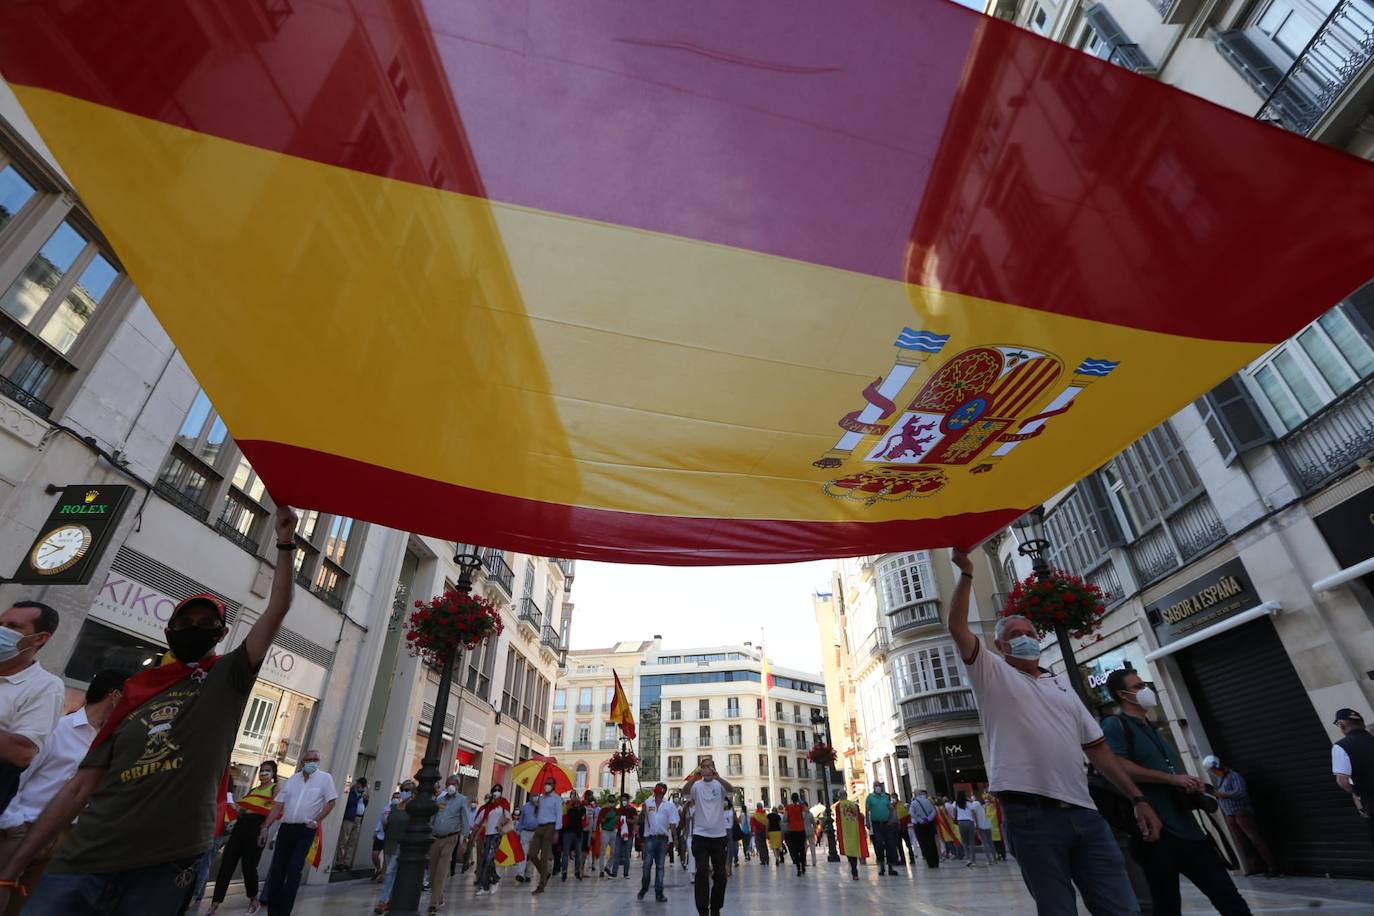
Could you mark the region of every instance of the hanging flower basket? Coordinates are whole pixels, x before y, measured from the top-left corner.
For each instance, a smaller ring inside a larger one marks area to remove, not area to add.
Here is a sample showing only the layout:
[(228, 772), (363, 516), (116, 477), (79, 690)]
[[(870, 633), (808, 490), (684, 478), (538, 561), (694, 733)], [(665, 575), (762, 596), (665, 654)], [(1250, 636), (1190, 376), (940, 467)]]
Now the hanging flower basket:
[(832, 767), (836, 761), (837, 757), (835, 750), (830, 744), (817, 744), (811, 748), (807, 755), (808, 760), (819, 767)]
[(499, 612), (493, 603), (484, 597), (450, 589), (428, 601), (416, 601), (407, 625), (406, 638), (410, 652), (438, 665), (461, 648), (474, 649), (488, 638), (503, 632), (503, 623)]
[(1083, 638), (1092, 634), (1100, 627), (1105, 611), (1104, 601), (1112, 597), (1110, 593), (1105, 593), (1097, 586), (1062, 570), (1053, 570), (1043, 577), (1033, 575), (1014, 585), (1001, 612), (1002, 616), (1020, 615), (1029, 619), (1041, 635), (1056, 634), (1061, 627), (1073, 638)]
[(631, 750), (622, 750), (613, 754), (608, 761), (608, 769), (614, 773), (628, 773), (637, 769), (640, 763), (640, 758)]

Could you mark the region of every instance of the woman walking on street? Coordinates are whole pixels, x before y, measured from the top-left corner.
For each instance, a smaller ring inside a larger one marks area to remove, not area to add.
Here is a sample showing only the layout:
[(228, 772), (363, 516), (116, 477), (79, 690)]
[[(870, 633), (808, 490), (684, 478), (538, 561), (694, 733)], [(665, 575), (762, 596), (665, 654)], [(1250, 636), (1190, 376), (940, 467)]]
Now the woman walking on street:
[(938, 834), (944, 848), (942, 858), (948, 860), (963, 858), (962, 848), (959, 844), (958, 829), (955, 822), (948, 814), (953, 805), (946, 800), (937, 803), (935, 820)]
[(816, 850), (819, 834), (815, 817), (809, 807), (803, 806), (803, 818), (805, 845), (810, 847), (811, 864), (814, 868), (816, 864)]
[(487, 895), (494, 892), (493, 886), (497, 878), (494, 860), (506, 826), (511, 820), (509, 803), (504, 799), (502, 786), (495, 786), (486, 803), (479, 809), (473, 825), (473, 837), (480, 837), (482, 842), (477, 854), (478, 889), (475, 896)]
[(260, 764), (259, 783), (247, 792), (238, 802), (238, 815), (222, 854), (221, 865), (216, 879), (211, 905), (206, 916), (212, 916), (226, 897), (228, 885), (232, 879), (237, 866), (242, 863), (244, 890), (250, 901), (248, 913), (256, 913), (259, 908), (258, 896), (259, 880), (257, 867), (264, 849), (258, 844), (258, 834), (273, 805), (278, 786), (276, 761), (269, 759)]
[(966, 867), (976, 867), (976, 850), (977, 828), (975, 813), (975, 806), (979, 803), (968, 801), (966, 794), (963, 790), (959, 790), (956, 795), (955, 808), (955, 813), (962, 844), (966, 852)]
[(767, 814), (768, 828), (768, 843), (773, 852), (776, 866), (780, 867), (784, 860), (781, 807), (775, 807)]
[(770, 861), (768, 842), (768, 820), (763, 803), (759, 802), (750, 817), (749, 822), (752, 835), (760, 864), (766, 868)]
[(1000, 800), (989, 793), (985, 793), (983, 800), (984, 809), (990, 824), (991, 838), (999, 861), (1006, 861), (1006, 851), (1002, 829), (1003, 820)]

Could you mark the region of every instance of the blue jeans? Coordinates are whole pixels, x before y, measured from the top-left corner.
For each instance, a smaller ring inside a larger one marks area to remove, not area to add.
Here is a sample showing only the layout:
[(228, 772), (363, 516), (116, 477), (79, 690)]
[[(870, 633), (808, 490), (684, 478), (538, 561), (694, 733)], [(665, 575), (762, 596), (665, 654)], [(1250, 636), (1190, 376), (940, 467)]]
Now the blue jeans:
[(581, 877), (584, 864), (584, 854), (582, 840), (583, 835), (581, 830), (566, 830), (561, 832), (561, 845), (560, 870), (566, 878), (570, 853), (574, 860), (575, 874)]
[(387, 865), (378, 902), (382, 904), (388, 903), (393, 890), (399, 862), (399, 852), (387, 857)]
[(1124, 860), (1107, 823), (1096, 810), (1077, 807), (1042, 807), (1003, 799), (1006, 831), (1025, 884), (1036, 902), (1038, 916), (1072, 916), (1076, 915), (1075, 884), (1087, 910), (1094, 916), (1138, 916), (1140, 909), (1125, 870)]
[(228, 839), (227, 831), (224, 835), (214, 838), (211, 848), (207, 850), (197, 867), (194, 883), (193, 899), (198, 901), (202, 898), (209, 878), (210, 870), (215, 854), (221, 849)]
[(178, 875), (196, 866), (201, 855), (190, 859), (112, 873), (95, 874), (77, 873), (47, 873), (41, 879), (33, 894), (24, 905), (25, 916), (162, 916), (176, 913), (186, 906), (194, 888), (189, 880), (184, 887), (177, 887), (176, 880)]
[(478, 874), (479, 890), (489, 890), (496, 878), (496, 866), (494, 861), (502, 838), (501, 833), (488, 834), (483, 837), (483, 844), (478, 862)]
[(645, 837), (643, 843), (643, 868), (640, 894), (646, 893), (649, 886), (651, 868), (656, 870), (654, 880), (655, 897), (663, 897), (664, 875), (664, 869), (668, 837), (660, 835)]
[(267, 881), (267, 888), (264, 895), (269, 916), (287, 916), (292, 912), (307, 855), (315, 837), (315, 830), (302, 823), (281, 823), (276, 837), (274, 851)]
[(633, 837), (622, 839), (617, 832), (615, 837), (611, 869), (611, 874), (613, 878), (623, 864), (625, 877), (629, 876), (631, 857), (634, 844)]

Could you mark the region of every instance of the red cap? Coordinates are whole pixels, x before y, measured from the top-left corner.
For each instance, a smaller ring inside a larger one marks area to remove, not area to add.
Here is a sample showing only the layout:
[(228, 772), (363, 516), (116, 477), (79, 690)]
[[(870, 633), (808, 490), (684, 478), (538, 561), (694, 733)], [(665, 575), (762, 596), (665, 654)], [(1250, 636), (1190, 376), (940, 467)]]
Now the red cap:
[(170, 619), (173, 619), (184, 610), (198, 604), (203, 604), (212, 608), (223, 625), (226, 620), (226, 608), (222, 601), (210, 593), (200, 593), (188, 597), (177, 604)]

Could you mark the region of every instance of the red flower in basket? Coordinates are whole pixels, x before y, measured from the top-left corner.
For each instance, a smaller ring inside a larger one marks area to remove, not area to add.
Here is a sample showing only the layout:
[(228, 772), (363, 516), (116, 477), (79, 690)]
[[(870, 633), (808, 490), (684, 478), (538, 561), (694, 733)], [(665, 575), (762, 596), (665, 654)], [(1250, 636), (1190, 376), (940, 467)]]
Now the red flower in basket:
[(1062, 570), (1052, 570), (1042, 577), (1033, 575), (1014, 585), (1001, 612), (1002, 616), (1020, 615), (1030, 620), (1042, 637), (1062, 627), (1071, 634), (1080, 637), (1089, 635), (1099, 627), (1105, 614), (1104, 595), (1098, 587)]
[(832, 767), (837, 759), (835, 750), (830, 744), (817, 744), (811, 748), (807, 755), (808, 760), (820, 767)]
[(411, 653), (437, 665), (461, 648), (474, 649), (489, 637), (500, 634), (504, 627), (500, 614), (495, 605), (484, 597), (450, 589), (427, 602), (415, 601), (417, 610), (410, 615), (405, 636)]
[(634, 752), (629, 750), (618, 751), (610, 757), (607, 765), (609, 770), (614, 773), (626, 773), (634, 771), (639, 766), (640, 760)]

